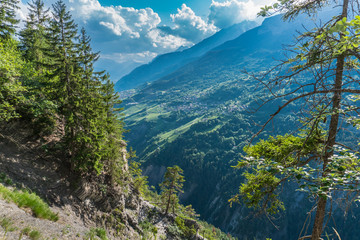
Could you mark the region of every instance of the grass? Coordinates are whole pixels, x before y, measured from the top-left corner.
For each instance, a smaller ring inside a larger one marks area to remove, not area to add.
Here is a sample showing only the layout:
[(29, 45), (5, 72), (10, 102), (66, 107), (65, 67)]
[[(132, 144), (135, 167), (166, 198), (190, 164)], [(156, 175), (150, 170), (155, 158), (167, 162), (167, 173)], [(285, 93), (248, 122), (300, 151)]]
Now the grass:
[(30, 235), (28, 235), (31, 240), (37, 240), (41, 238), (41, 234), (40, 232), (36, 230), (32, 230), (29, 234)]
[(25, 227), (27, 228), (22, 229), (20, 233), (19, 240), (22, 239), (22, 238), (24, 235), (27, 236), (32, 240), (37, 240), (41, 239), (42, 235), (40, 232), (36, 230), (32, 230), (30, 227)]
[(189, 122), (177, 128), (172, 130), (158, 135), (157, 137), (161, 143), (162, 140), (163, 141), (165, 141), (169, 143), (173, 141), (179, 136), (189, 130), (191, 126), (201, 121), (202, 117), (198, 118), (196, 118)]
[(89, 232), (86, 234), (84, 239), (93, 240), (100, 238), (102, 240), (108, 240), (107, 236), (106, 235), (106, 230), (102, 228), (91, 228)]
[(4, 185), (0, 184), (0, 197), (8, 201), (14, 202), (18, 207), (22, 208), (29, 208), (33, 212), (34, 216), (38, 218), (47, 219), (53, 221), (57, 221), (59, 218), (57, 214), (51, 211), (48, 205), (38, 196), (34, 193), (30, 193), (26, 191), (12, 190), (5, 187)]
[(5, 240), (5, 238), (8, 232), (12, 232), (16, 230), (16, 227), (13, 226), (14, 223), (8, 218), (4, 218), (0, 220), (0, 225), (4, 230), (4, 236), (3, 236)]

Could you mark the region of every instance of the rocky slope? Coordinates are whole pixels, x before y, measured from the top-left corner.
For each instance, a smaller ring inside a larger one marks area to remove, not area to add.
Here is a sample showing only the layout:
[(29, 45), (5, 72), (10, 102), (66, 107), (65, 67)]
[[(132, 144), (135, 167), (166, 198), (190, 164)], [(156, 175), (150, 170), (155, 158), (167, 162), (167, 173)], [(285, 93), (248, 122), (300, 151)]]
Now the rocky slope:
[[(131, 183), (111, 189), (104, 186), (100, 186), (89, 181), (80, 181), (78, 177), (73, 174), (62, 161), (62, 153), (57, 151), (55, 145), (58, 138), (55, 134), (49, 137), (41, 139), (35, 138), (26, 130), (22, 130), (20, 122), (0, 129), (0, 160), (1, 186), (5, 185), (12, 191), (16, 189), (24, 189), (35, 193), (45, 199), (52, 211), (58, 214), (58, 221), (52, 221), (35, 217), (32, 211), (27, 208), (20, 208), (12, 202), (4, 199), (0, 191), (0, 235), (8, 239), (119, 239), (204, 239), (195, 232), (190, 238), (184, 238), (176, 223), (176, 216), (170, 215), (164, 216), (161, 209), (146, 201), (133, 189)], [(195, 221), (185, 220), (183, 225), (198, 230), (201, 226)]]

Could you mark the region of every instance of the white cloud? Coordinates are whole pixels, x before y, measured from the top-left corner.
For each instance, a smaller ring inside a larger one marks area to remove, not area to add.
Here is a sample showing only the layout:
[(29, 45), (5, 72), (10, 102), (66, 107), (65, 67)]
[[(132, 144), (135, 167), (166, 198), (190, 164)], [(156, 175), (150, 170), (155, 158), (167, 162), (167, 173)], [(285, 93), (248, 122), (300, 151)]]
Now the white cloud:
[(175, 26), (176, 27), (172, 28), (173, 33), (183, 38), (190, 40), (194, 42), (198, 42), (205, 38), (210, 36), (219, 30), (219, 29), (212, 24), (207, 23), (200, 17), (196, 15), (192, 9), (184, 4), (182, 4), (181, 9), (177, 9), (177, 14), (170, 14), (171, 18)]
[(239, 23), (245, 20), (255, 20), (260, 9), (262, 7), (266, 4), (270, 4), (274, 2), (274, 0), (270, 0), (266, 1), (262, 0), (248, 0), (244, 1), (236, 0), (227, 0), (223, 2), (219, 2), (212, 0), (212, 3), (210, 7), (210, 12), (208, 18), (209, 22), (212, 22), (216, 26), (220, 28), (225, 28), (237, 23)]
[(154, 30), (148, 32), (148, 37), (152, 40), (152, 44), (154, 48), (155, 47), (161, 46), (163, 48), (168, 49), (175, 50), (182, 46), (189, 46), (193, 45), (193, 43), (181, 37), (172, 35), (173, 34), (168, 34), (164, 31), (159, 29), (152, 29)]
[[(131, 7), (115, 6), (102, 6), (98, 0), (63, 0), (67, 6), (76, 22), (80, 27), (84, 27), (93, 40), (92, 44), (94, 51), (101, 51), (101, 58), (108, 63), (112, 61), (122, 66), (141, 63), (146, 63), (150, 61), (159, 54), (173, 51), (183, 46), (188, 47), (193, 45), (207, 37), (209, 37), (221, 28), (225, 27), (242, 20), (252, 18), (256, 15), (258, 4), (255, 4), (251, 1), (266, 1), (264, 0), (245, 0), (249, 2), (240, 2), (240, 0), (225, 0), (225, 2), (219, 2), (213, 1), (210, 7), (210, 13), (207, 19), (197, 16), (193, 10), (184, 3), (175, 13), (170, 15), (172, 22), (171, 26), (166, 26), (162, 25), (160, 16), (150, 8), (136, 9)], [(21, 3), (21, 8), (18, 12), (19, 17), (24, 19), (26, 15), (26, 6)], [(44, 0), (45, 4), (49, 7), (58, 0)], [(25, 2), (31, 0), (21, 0)]]
[(136, 9), (129, 7), (116, 6), (104, 7), (96, 0), (71, 0), (70, 5), (74, 12), (73, 16), (85, 24), (90, 22), (93, 24), (97, 22), (100, 26), (104, 27), (111, 31), (114, 35), (135, 38), (139, 38), (146, 35), (147, 32), (156, 27), (161, 21), (160, 16), (150, 8), (140, 9)]
[(27, 5), (20, 1), (18, 5), (19, 9), (16, 9), (17, 18), (20, 20), (19, 27), (19, 28), (23, 28), (25, 24), (24, 23), (24, 19), (25, 21), (28, 13)]
[(143, 64), (146, 63), (150, 61), (158, 55), (157, 53), (148, 51), (143, 51), (145, 52), (133, 53), (121, 53), (103, 54), (101, 58), (106, 59), (114, 61), (118, 63), (124, 63), (129, 61), (130, 58), (134, 63), (139, 63)]

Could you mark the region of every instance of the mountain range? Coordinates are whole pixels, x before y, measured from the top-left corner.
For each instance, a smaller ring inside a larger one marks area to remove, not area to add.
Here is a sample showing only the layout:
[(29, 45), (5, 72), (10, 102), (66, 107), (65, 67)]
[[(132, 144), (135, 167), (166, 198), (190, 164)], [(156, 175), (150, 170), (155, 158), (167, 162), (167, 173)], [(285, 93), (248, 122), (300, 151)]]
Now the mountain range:
[(169, 73), (193, 61), (215, 47), (220, 45), (227, 41), (231, 40), (237, 37), (242, 33), (259, 25), (253, 21), (245, 21), (238, 24), (232, 25), (232, 26), (221, 30), (212, 36), (207, 38), (190, 48), (183, 50), (179, 50), (175, 52), (164, 54), (157, 57), (148, 64), (142, 65), (136, 68), (130, 73), (119, 80), (115, 86), (115, 90), (120, 91), (130, 89), (145, 83), (150, 82), (165, 76)]
[[(185, 191), (180, 200), (185, 204), (191, 204), (203, 218), (224, 230), (237, 236), (241, 239), (262, 239), (269, 237), (276, 239), (291, 239), (299, 234), (306, 217), (306, 212), (312, 205), (302, 193), (293, 194), (295, 186), (289, 184), (287, 189), (282, 192), (287, 210), (279, 217), (270, 221), (265, 216), (259, 217), (241, 203), (230, 208), (228, 201), (237, 192), (242, 180), (241, 172), (237, 171), (232, 168), (241, 157), (243, 147), (248, 144), (250, 138), (279, 106), (281, 102), (276, 100), (258, 110), (258, 99), (267, 95), (257, 80), (252, 78), (252, 74), (262, 74), (287, 56), (285, 49), (295, 42), (297, 32), (312, 28), (315, 24), (309, 16), (299, 16), (296, 21), (284, 22), (279, 14), (273, 17), (265, 19), (261, 26), (249, 30), (234, 39), (221, 44), (174, 70), (164, 66), (161, 77), (157, 78), (150, 69), (153, 63), (137, 68), (137, 76), (150, 76), (146, 82), (152, 82), (131, 91), (123, 101), (125, 120), (130, 131), (126, 136), (130, 144), (136, 151), (145, 173), (149, 178), (150, 184), (157, 186), (167, 166), (179, 165), (184, 171), (186, 181)], [(288, 133), (298, 124), (296, 114), (299, 110), (301, 103), (294, 103), (275, 119), (273, 124), (265, 130), (258, 138), (266, 138), (270, 135)], [(348, 233), (342, 226), (351, 224), (345, 219), (336, 222), (340, 235), (346, 238)], [(331, 9), (322, 13), (323, 16), (332, 16)], [(155, 61), (161, 69), (160, 57)], [(280, 232), (273, 224), (279, 226)]]

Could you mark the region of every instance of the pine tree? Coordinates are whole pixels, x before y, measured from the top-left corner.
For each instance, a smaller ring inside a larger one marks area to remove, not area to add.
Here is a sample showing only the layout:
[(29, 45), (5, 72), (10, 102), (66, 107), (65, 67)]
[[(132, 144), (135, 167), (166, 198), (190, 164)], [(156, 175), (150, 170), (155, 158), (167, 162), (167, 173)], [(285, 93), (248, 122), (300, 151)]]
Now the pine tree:
[(162, 205), (165, 207), (165, 214), (169, 214), (168, 213), (171, 208), (172, 210), (175, 215), (175, 211), (178, 207), (179, 201), (178, 194), (183, 192), (182, 187), (183, 189), (183, 182), (185, 181), (183, 175), (183, 171), (180, 167), (175, 165), (174, 167), (168, 167), (166, 172), (164, 176), (164, 180), (160, 185), (162, 191), (161, 194)]
[(1, 38), (5, 38), (10, 37), (10, 36), (15, 34), (16, 30), (16, 26), (19, 22), (19, 21), (16, 17), (16, 9), (19, 9), (18, 5), (19, 1), (17, 0), (0, 0), (0, 36)]
[(124, 109), (119, 107), (122, 101), (119, 98), (118, 94), (114, 90), (114, 84), (111, 82), (108, 74), (103, 74), (99, 76), (102, 80), (103, 84), (101, 90), (102, 99), (106, 116), (106, 121), (103, 123), (105, 127), (107, 134), (107, 140), (106, 147), (104, 150), (107, 156), (107, 172), (109, 172), (111, 177), (111, 183), (113, 184), (121, 177), (123, 165), (124, 163), (122, 153), (118, 150), (124, 147), (124, 144), (122, 140), (124, 129), (124, 125), (123, 118), (121, 112)]
[(71, 115), (71, 110), (69, 107), (69, 98), (73, 97), (73, 90), (77, 86), (74, 86), (76, 82), (74, 75), (74, 71), (76, 66), (77, 56), (77, 48), (78, 46), (76, 42), (77, 32), (77, 25), (75, 24), (69, 11), (67, 11), (66, 6), (62, 0), (60, 0), (51, 6), (54, 8), (52, 13), (53, 17), (50, 22), (49, 32), (47, 36), (49, 41), (49, 47), (45, 53), (51, 58), (51, 63), (50, 67), (53, 71), (51, 76), (55, 79), (53, 88), (55, 89), (54, 96), (61, 104), (61, 111), (66, 115)]
[[(81, 95), (79, 95), (79, 82), (82, 76), (76, 75), (77, 64), (77, 51), (78, 45), (76, 41), (77, 33), (77, 25), (75, 24), (69, 11), (67, 11), (66, 6), (62, 0), (60, 0), (52, 5), (53, 9), (52, 14), (53, 18), (51, 19), (48, 33), (49, 47), (46, 51), (46, 55), (50, 58), (50, 64), (49, 66), (51, 71), (52, 85), (53, 92), (51, 94), (53, 98), (59, 106), (59, 113), (64, 116), (65, 124), (65, 140), (69, 153), (71, 159), (75, 159), (73, 157), (76, 153), (79, 146), (73, 143), (76, 142), (75, 138), (76, 136), (75, 129), (78, 124), (76, 114), (78, 113), (73, 109), (79, 103)], [(74, 170), (76, 164), (72, 161), (72, 167)]]
[(75, 164), (77, 169), (84, 171), (94, 171), (99, 174), (103, 171), (105, 163), (107, 157), (105, 153), (108, 135), (105, 124), (107, 115), (101, 91), (102, 85), (102, 80), (98, 75), (100, 74), (94, 72), (94, 64), (99, 57), (99, 53), (93, 53), (90, 44), (90, 39), (86, 34), (85, 30), (81, 29), (81, 34), (78, 39), (78, 46), (74, 74), (76, 81), (73, 89), (74, 95), (69, 97), (69, 105), (72, 111), (72, 117), (70, 122), (73, 134), (67, 141), (73, 145), (72, 160)]
[(49, 48), (49, 44), (47, 40), (46, 31), (48, 27), (50, 20), (49, 13), (50, 9), (45, 9), (43, 0), (32, 0), (32, 2), (28, 3), (29, 7), (28, 8), (29, 13), (25, 22), (25, 28), (20, 31), (21, 49), (26, 60), (31, 61), (35, 66), (38, 71), (50, 62), (49, 61), (44, 53), (45, 49)]

